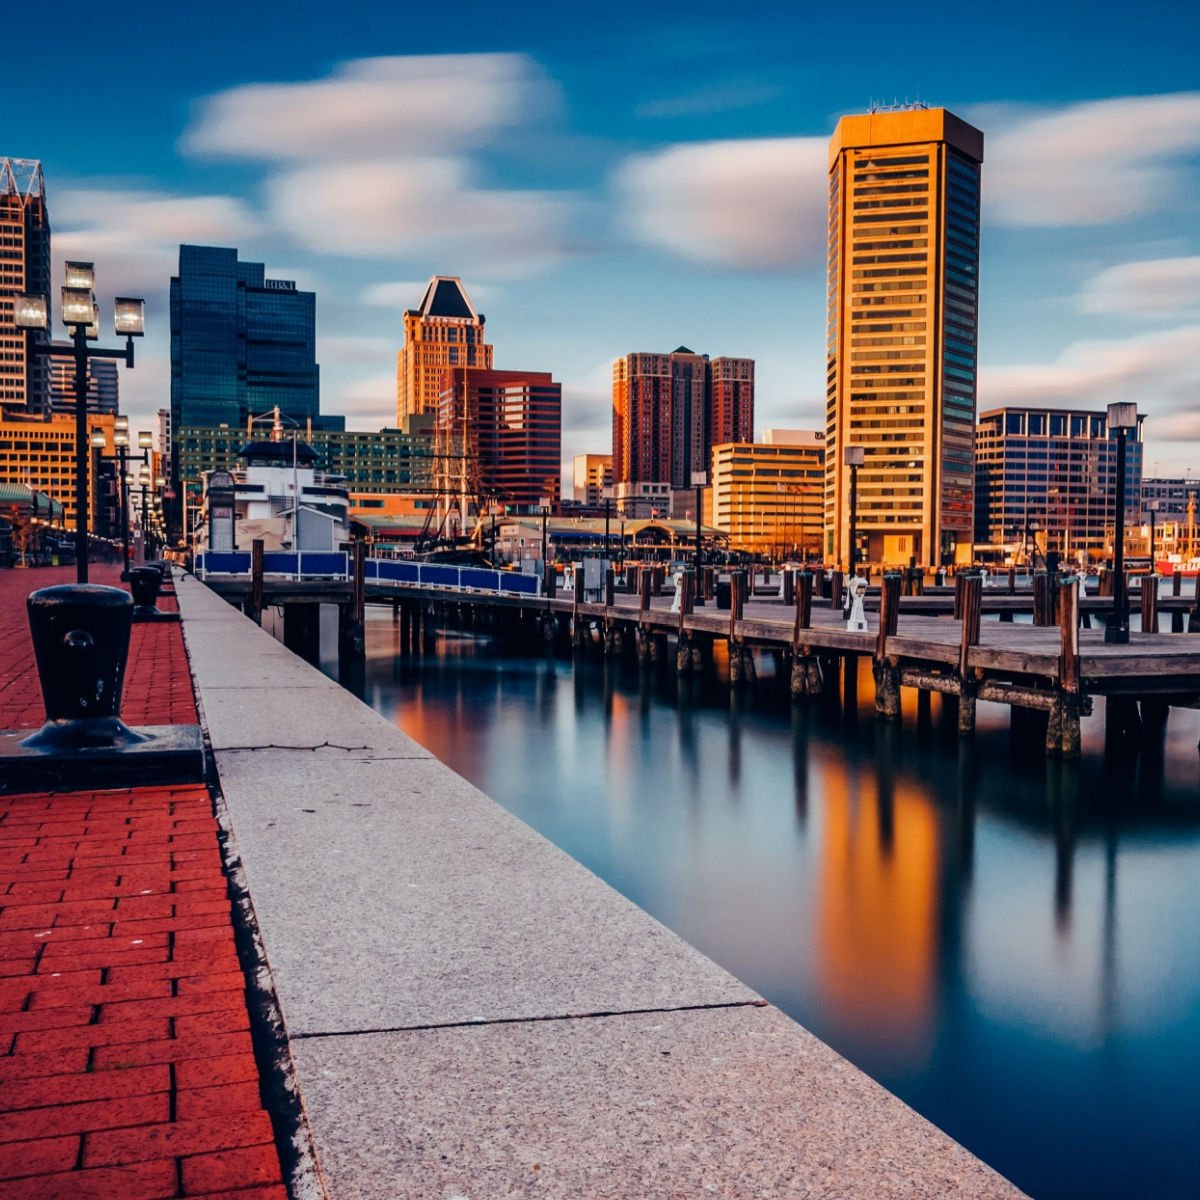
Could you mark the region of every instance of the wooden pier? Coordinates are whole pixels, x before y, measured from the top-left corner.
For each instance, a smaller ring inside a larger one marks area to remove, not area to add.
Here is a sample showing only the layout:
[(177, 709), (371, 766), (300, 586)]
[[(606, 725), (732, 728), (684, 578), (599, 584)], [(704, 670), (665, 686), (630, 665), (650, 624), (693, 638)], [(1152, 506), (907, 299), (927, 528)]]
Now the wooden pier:
[[(342, 648), (362, 650), (362, 611), (367, 602), (392, 606), (405, 652), (421, 652), (438, 624), (497, 630), (534, 645), (635, 657), (641, 664), (671, 663), (681, 675), (705, 669), (718, 641), (728, 647), (730, 686), (739, 688), (755, 680), (755, 652), (773, 654), (794, 698), (804, 702), (836, 688), (840, 674), (849, 693), (862, 658), (869, 659), (875, 681), (875, 712), (886, 722), (900, 719), (902, 688), (918, 690), (918, 712), (925, 712), (932, 692), (951, 698), (960, 735), (972, 735), (979, 700), (1010, 705), (1015, 726), (1028, 724), (1028, 714), (1040, 714), (1033, 725), (1049, 754), (1072, 758), (1080, 752), (1080, 721), (1092, 712), (1092, 697), (1105, 696), (1109, 743), (1135, 745), (1164, 733), (1170, 706), (1200, 708), (1200, 609), (1196, 598), (1159, 595), (1153, 578), (1131, 597), (1146, 632), (1134, 631), (1126, 645), (1107, 644), (1103, 626), (1112, 596), (1081, 596), (1079, 579), (1036, 578), (1032, 590), (984, 586), (979, 575), (959, 575), (953, 588), (903, 596), (901, 575), (884, 575), (870, 598), (867, 633), (846, 630), (836, 578), (829, 597), (814, 596), (815, 576), (796, 572), (772, 597), (752, 596), (746, 572), (732, 573), (729, 610), (718, 610), (711, 598), (696, 606), (691, 575), (683, 575), (678, 612), (661, 593), (662, 575), (642, 570), (634, 592), (618, 592), (610, 569), (600, 600), (584, 601), (581, 572), (575, 595), (531, 596), (389, 584), (229, 579), (208, 583), (231, 600), (258, 614), (266, 604), (280, 604), (299, 630), (293, 644), (315, 637), (315, 605), (339, 604)], [(1174, 632), (1156, 632), (1168, 612)], [(1013, 619), (1031, 613), (1033, 626)], [(712, 591), (711, 575), (701, 585)]]

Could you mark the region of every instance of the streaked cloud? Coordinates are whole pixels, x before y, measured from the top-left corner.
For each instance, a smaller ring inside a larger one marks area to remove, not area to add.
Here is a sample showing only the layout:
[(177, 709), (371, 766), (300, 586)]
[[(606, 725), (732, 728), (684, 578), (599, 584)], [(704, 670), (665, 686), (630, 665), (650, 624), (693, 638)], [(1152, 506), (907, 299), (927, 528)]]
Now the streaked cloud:
[(659, 119), (708, 115), (756, 107), (777, 98), (785, 91), (781, 85), (749, 81), (731, 81), (693, 90), (682, 94), (642, 103), (634, 111), (635, 116), (642, 119)]
[(792, 269), (820, 261), (824, 258), (828, 145), (823, 137), (734, 140), (674, 145), (658, 152), (630, 157), (617, 169), (614, 182), (625, 225), (636, 239), (699, 262), (734, 269)]
[(471, 261), (480, 270), (505, 274), (530, 274), (556, 260), (570, 242), (571, 198), (553, 192), (495, 189), (477, 185), (468, 162), (457, 159), (424, 159), (399, 162), (376, 160), (342, 164), (338, 171), (344, 185), (334, 206), (328, 200), (326, 167), (315, 166), (286, 171), (272, 177), (265, 186), (268, 209), (280, 228), (304, 247), (319, 253), (369, 258), (429, 257), (437, 253), (452, 261)]
[(1086, 282), (1079, 297), (1081, 310), (1089, 313), (1152, 318), (1200, 313), (1200, 256), (1157, 259), (1124, 263), (1105, 269)]
[(326, 78), (303, 82), (244, 85), (208, 98), (180, 143), (189, 154), (257, 160), (267, 170), (263, 188), (269, 220), (301, 248), (325, 255), (443, 263), (443, 271), (470, 261), (479, 275), (528, 276), (558, 261), (574, 244), (572, 229), (581, 200), (575, 193), (499, 186), (491, 181), (487, 157), (552, 124), (561, 104), (558, 88), (533, 59), (520, 53), (371, 58), (344, 63)]
[(146, 295), (165, 289), (178, 264), (178, 249), (180, 242), (235, 246), (258, 235), (261, 221), (241, 200), (225, 195), (184, 196), (162, 192), (114, 188), (74, 188), (55, 193), (53, 246), (56, 257), (96, 261), (98, 282), (107, 293)]
[(1200, 324), (1105, 341), (1079, 341), (1069, 344), (1053, 362), (984, 367), (980, 371), (979, 398), (981, 410), (1008, 404), (1050, 404), (1081, 408), (1100, 408), (1115, 401), (1135, 401), (1154, 418), (1147, 426), (1147, 435), (1156, 439), (1164, 436), (1166, 418), (1178, 419), (1195, 416), (1200, 385)]
[[(385, 154), (399, 158), (462, 151), (488, 144), (499, 131), (530, 121), (543, 121), (561, 106), (558, 88), (532, 59), (522, 53), (377, 57), (346, 62), (327, 78), (303, 82), (246, 84), (210, 97), (200, 103), (197, 117), (180, 142), (186, 153), (258, 160), (345, 161)], [(325, 176), (326, 194), (342, 194), (343, 185), (333, 170)]]
[(965, 115), (985, 130), (984, 202), (987, 215), (1007, 225), (1033, 227), (1086, 226), (1126, 221), (1170, 208), (1190, 206), (1195, 184), (1194, 157), (1200, 150), (1200, 91), (1153, 96), (1120, 97), (1052, 108), (996, 105), (964, 110)]

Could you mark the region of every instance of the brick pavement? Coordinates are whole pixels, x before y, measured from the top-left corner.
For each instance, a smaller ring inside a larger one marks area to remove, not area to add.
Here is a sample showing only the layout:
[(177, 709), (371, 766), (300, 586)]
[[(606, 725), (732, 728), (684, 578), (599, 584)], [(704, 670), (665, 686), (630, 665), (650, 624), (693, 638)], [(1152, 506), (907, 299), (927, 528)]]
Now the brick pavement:
[[(203, 784), (0, 797), (0, 1196), (5, 1200), (158, 1200), (170, 1197), (219, 1196), (232, 1200), (286, 1200), (270, 1119), (264, 1111), (211, 796)], [(122, 716), (131, 723), (167, 723), (197, 719), (180, 625), (135, 625)], [(72, 580), (70, 569), (0, 573), (0, 727), (16, 728), (40, 725), (42, 709), (24, 611), (24, 596), (34, 587)], [(93, 571), (96, 582), (116, 582), (116, 569)]]

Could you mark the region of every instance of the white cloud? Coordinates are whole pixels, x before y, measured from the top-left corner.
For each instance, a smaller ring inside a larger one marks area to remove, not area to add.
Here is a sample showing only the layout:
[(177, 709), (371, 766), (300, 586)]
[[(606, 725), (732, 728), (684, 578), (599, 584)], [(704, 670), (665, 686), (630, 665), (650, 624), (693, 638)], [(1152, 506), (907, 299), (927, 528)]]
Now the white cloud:
[(1183, 202), (1191, 193), (1185, 160), (1200, 151), (1200, 92), (1151, 96), (1123, 97), (1071, 105), (1055, 110), (1032, 110), (1027, 106), (993, 105), (966, 113), (985, 130), (984, 201), (988, 214), (1007, 225), (1052, 227), (1106, 224), (1143, 216)]
[(395, 340), (382, 336), (356, 335), (317, 335), (317, 359), (322, 364), (361, 365), (365, 362), (394, 360), (399, 346)]
[(785, 90), (778, 84), (735, 81), (706, 86), (683, 94), (642, 103), (633, 111), (636, 118), (649, 119), (700, 116), (759, 106), (777, 98)]
[(1091, 313), (1141, 317), (1158, 317), (1200, 312), (1200, 256), (1157, 259), (1125, 263), (1105, 269), (1085, 283), (1079, 298), (1081, 310)]
[[(211, 97), (202, 103), (198, 120), (185, 132), (181, 146), (189, 153), (266, 160), (352, 160), (386, 154), (398, 157), (443, 154), (485, 145), (501, 130), (556, 112), (560, 104), (557, 88), (532, 59), (520, 54), (475, 54), (369, 58), (343, 63), (330, 78), (297, 83), (244, 85)], [(343, 188), (335, 168), (324, 172), (326, 196), (342, 193)]]
[(700, 262), (728, 268), (789, 269), (823, 260), (825, 239), (827, 174), (827, 144), (824, 138), (777, 138), (680, 144), (655, 153), (630, 157), (617, 169), (615, 183), (628, 227), (639, 240)]
[(322, 412), (345, 415), (347, 428), (372, 430), (395, 425), (397, 417), (397, 385), (394, 364), (390, 371), (375, 373), (348, 383), (333, 394), (330, 389), (322, 389)]
[(54, 196), (54, 256), (96, 262), (100, 293), (147, 295), (166, 288), (178, 265), (179, 243), (235, 246), (260, 232), (259, 220), (242, 201), (226, 195), (183, 196), (157, 192), (122, 189), (81, 188), (64, 190)]
[(275, 175), (265, 189), (270, 210), (280, 227), (311, 251), (358, 257), (394, 257), (435, 252), (446, 258), (482, 259), (481, 269), (508, 274), (529, 274), (555, 260), (566, 248), (573, 203), (561, 193), (492, 189), (475, 185), (468, 162), (455, 159), (423, 159), (400, 162), (378, 160), (341, 164), (336, 202), (330, 203), (327, 167), (305, 167)]
[(1106, 341), (1082, 341), (1069, 344), (1053, 363), (985, 367), (980, 371), (980, 408), (1006, 404), (1047, 403), (1100, 407), (1114, 401), (1135, 401), (1151, 415), (1169, 409), (1195, 408), (1200, 377), (1200, 326), (1194, 325)]

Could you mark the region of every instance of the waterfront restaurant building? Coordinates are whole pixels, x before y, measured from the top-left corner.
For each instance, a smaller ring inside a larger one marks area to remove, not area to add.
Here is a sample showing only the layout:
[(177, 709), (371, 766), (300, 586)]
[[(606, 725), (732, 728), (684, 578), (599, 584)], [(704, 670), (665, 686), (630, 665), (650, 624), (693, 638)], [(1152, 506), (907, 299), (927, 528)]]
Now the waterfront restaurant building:
[(861, 447), (866, 459), (858, 471), (858, 528), (861, 556), (872, 562), (933, 566), (972, 560), (973, 461), (976, 396), (980, 181), (984, 134), (944, 109), (909, 108), (842, 117), (829, 147), (828, 222), (825, 552), (828, 559), (848, 564), (851, 470), (843, 463), (847, 446)]
[[(1008, 406), (982, 414), (977, 433), (975, 533), (979, 549), (1025, 561), (1034, 545), (1040, 553), (1057, 552), (1067, 561), (1107, 558), (1112, 553), (1115, 525), (1117, 438), (1109, 433), (1106, 410), (1088, 411)], [(1126, 490), (1126, 525), (1131, 530), (1140, 524), (1143, 458), (1142, 417), (1139, 413), (1137, 429), (1127, 435)]]

